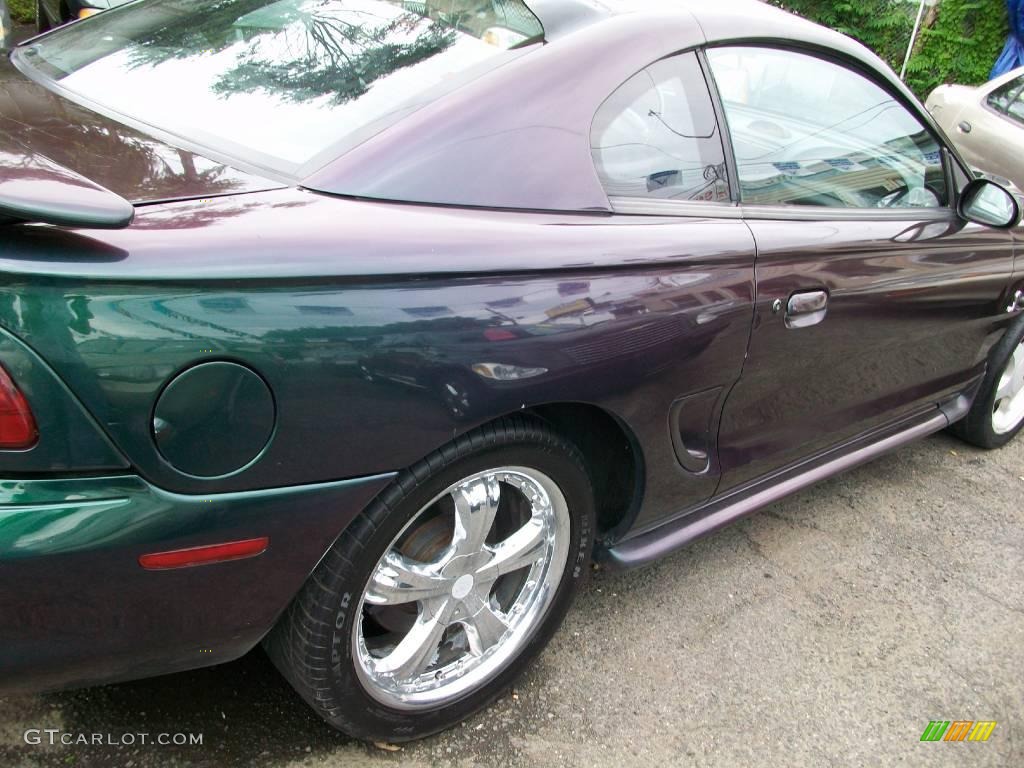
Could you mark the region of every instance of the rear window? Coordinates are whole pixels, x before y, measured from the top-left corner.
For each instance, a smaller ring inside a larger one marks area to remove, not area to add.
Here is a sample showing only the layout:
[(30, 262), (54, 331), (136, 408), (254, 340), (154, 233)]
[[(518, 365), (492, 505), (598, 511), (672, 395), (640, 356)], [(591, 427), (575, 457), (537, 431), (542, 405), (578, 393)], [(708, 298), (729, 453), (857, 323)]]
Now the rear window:
[(70, 26), (18, 51), (15, 62), (29, 77), (56, 84), (60, 91), (81, 103), (160, 130), (213, 151), (291, 176), (304, 175), (400, 118), (528, 49), (543, 38), (543, 27), (521, 0), (141, 0)]

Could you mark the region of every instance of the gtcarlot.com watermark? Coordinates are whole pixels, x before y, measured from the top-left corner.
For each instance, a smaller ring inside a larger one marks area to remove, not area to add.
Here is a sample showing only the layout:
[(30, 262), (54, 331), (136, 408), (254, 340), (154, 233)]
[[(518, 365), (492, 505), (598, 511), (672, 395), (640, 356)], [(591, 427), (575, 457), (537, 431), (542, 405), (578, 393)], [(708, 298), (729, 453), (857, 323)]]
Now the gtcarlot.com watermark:
[(24, 742), (29, 745), (98, 746), (202, 746), (204, 734), (187, 732), (169, 733), (130, 732), (114, 733), (96, 733), (74, 732), (51, 728), (42, 729), (26, 729), (23, 735)]

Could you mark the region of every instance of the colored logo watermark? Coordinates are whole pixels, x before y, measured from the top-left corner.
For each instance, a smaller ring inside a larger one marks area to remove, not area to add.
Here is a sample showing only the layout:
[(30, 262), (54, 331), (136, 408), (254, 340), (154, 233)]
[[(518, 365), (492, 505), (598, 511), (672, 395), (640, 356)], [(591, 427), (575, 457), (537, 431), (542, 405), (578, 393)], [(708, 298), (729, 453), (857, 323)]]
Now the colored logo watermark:
[(954, 742), (972, 741), (981, 742), (988, 741), (997, 723), (996, 721), (930, 721), (921, 736), (920, 741), (927, 741), (931, 742), (940, 741)]

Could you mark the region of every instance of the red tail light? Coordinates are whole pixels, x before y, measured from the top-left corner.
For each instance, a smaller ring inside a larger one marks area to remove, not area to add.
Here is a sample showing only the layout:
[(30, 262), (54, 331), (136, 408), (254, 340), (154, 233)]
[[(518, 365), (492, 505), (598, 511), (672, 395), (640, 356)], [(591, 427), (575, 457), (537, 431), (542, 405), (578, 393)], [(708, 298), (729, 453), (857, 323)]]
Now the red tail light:
[(5, 369), (0, 365), (0, 450), (23, 450), (33, 447), (38, 440), (38, 432), (35, 419), (27, 401)]
[(484, 330), (484, 336), (487, 340), (495, 342), (499, 341), (514, 340), (518, 338), (516, 334), (508, 330), (501, 328), (488, 328)]

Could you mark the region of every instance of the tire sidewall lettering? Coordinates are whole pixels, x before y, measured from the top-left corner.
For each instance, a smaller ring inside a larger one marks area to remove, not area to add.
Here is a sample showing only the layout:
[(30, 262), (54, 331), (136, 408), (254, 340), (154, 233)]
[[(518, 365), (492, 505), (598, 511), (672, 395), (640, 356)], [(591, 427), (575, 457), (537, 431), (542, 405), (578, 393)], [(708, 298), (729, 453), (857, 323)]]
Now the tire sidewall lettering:
[(349, 609), (352, 602), (352, 593), (347, 592), (342, 595), (338, 611), (335, 616), (334, 629), (331, 639), (331, 665), (335, 674), (341, 674), (344, 655), (341, 649), (349, 647), (346, 641), (348, 633), (344, 628), (348, 621)]

